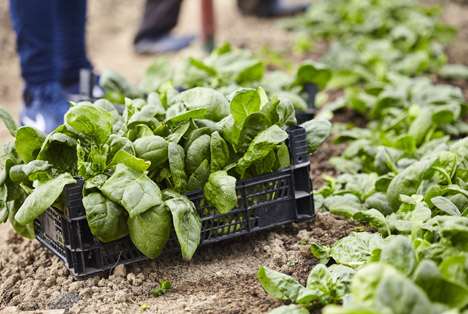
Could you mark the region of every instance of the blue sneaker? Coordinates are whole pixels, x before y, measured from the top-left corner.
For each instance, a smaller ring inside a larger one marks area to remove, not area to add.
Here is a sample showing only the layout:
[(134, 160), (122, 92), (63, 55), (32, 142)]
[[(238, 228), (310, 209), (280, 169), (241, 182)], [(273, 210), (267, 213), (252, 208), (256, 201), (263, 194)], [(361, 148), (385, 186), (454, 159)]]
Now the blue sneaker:
[(23, 94), (24, 105), (20, 115), (20, 122), (21, 126), (28, 126), (33, 127), (48, 134), (55, 130), (60, 125), (64, 124), (64, 116), (70, 107), (69, 101), (66, 94), (62, 90), (59, 82), (55, 82), (32, 88), (26, 88)]

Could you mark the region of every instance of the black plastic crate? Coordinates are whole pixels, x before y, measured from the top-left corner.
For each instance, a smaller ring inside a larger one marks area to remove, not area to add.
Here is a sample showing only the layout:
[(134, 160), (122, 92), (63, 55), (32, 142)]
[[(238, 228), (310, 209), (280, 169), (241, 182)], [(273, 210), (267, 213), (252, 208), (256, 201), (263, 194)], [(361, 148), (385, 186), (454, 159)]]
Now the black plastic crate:
[[(289, 138), (287, 142), (291, 158), (291, 166), (272, 173), (238, 181), (236, 185), (238, 204), (232, 211), (226, 214), (219, 214), (216, 209), (206, 204), (202, 190), (186, 193), (188, 198), (193, 201), (202, 220), (201, 240), (199, 245), (204, 245), (284, 224), (310, 220), (314, 214), (314, 206), (310, 174), (310, 164), (307, 151), (306, 135), (303, 128), (295, 126), (288, 129)], [(82, 201), (83, 180), (79, 180), (76, 184), (66, 186), (64, 195), (67, 205), (63, 212), (53, 208), (49, 208), (35, 220), (36, 238), (62, 260), (75, 279), (83, 279), (112, 268), (119, 264), (127, 264), (148, 259), (133, 244), (129, 236), (109, 243), (104, 243), (92, 234), (88, 226)], [(164, 249), (162, 254), (181, 250), (173, 229), (170, 238)]]

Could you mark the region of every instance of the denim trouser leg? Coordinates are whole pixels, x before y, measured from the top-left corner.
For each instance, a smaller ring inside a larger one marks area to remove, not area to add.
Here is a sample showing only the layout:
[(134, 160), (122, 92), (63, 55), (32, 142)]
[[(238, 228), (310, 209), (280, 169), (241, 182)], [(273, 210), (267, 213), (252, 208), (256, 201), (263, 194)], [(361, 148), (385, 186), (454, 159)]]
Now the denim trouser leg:
[(43, 85), (57, 80), (54, 62), (54, 39), (53, 30), (55, 22), (55, 4), (56, 0), (10, 0), (10, 12), (16, 36), (17, 51), (20, 59), (21, 73), (27, 88)]
[(86, 54), (85, 26), (86, 22), (86, 11), (87, 5), (86, 0), (57, 0), (57, 26), (55, 31), (57, 42), (57, 52), (56, 63), (59, 79), (64, 84), (69, 84), (78, 81), (79, 77), (79, 72), (81, 68), (92, 69), (92, 65)]

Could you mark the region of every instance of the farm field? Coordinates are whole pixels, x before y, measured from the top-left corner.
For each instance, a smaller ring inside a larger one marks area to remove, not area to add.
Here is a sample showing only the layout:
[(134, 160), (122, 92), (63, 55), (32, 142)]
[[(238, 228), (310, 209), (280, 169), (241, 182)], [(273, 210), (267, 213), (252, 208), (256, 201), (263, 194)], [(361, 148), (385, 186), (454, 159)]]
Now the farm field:
[[(184, 261), (180, 253), (164, 255), (154, 260), (114, 268), (109, 276), (95, 277), (81, 281), (74, 281), (63, 266), (62, 262), (35, 240), (28, 240), (16, 234), (8, 224), (0, 224), (0, 312), (15, 313), (40, 311), (54, 313), (266, 313), (286, 303), (266, 294), (256, 274), (262, 266), (291, 276), (304, 286), (311, 270), (323, 259), (330, 258), (320, 250), (355, 232), (384, 233), (405, 233), (396, 227), (373, 217), (357, 217), (353, 208), (349, 213), (340, 209), (333, 214), (319, 212), (313, 221), (285, 226), (198, 248), (191, 261)], [(131, 84), (137, 84), (144, 70), (154, 61), (155, 57), (134, 55), (131, 44), (133, 32), (138, 22), (143, 1), (134, 1), (130, 7), (124, 0), (90, 0), (88, 31), (89, 53), (98, 71), (113, 69), (124, 75)], [(218, 22), (218, 43), (230, 42), (232, 46), (258, 51), (266, 58), (271, 57), (264, 49), (265, 45), (282, 52), (281, 62), (288, 60), (295, 66), (305, 59), (319, 60), (326, 52), (329, 45), (325, 40), (317, 40), (313, 51), (299, 55), (283, 47), (293, 47), (295, 35), (278, 27), (277, 21), (242, 17), (238, 12), (234, 1), (216, 2)], [(347, 143), (355, 134), (334, 134), (310, 156), (313, 187), (317, 190), (316, 206), (329, 196), (344, 194), (346, 182), (341, 186), (332, 179), (349, 168), (371, 173), (374, 169), (365, 169), (366, 163), (356, 162), (352, 157), (362, 158), (359, 152), (352, 156)], [(15, 117), (19, 116), (20, 102), (19, 97), (22, 88), (17, 59), (14, 50), (14, 37), (9, 25), (7, 3), (0, 3), (0, 32), (0, 96), (3, 101), (2, 105)], [(468, 3), (443, 1), (442, 21), (460, 29), (458, 35), (446, 50), (449, 63), (468, 64)], [(366, 115), (368, 107), (364, 108), (355, 100), (354, 112), (349, 106), (335, 112), (331, 122), (337, 124), (351, 122), (363, 129), (371, 117)], [(192, 31), (199, 25), (198, 0), (186, 0), (176, 32), (183, 34)], [(447, 79), (431, 74), (427, 83), (458, 85), (466, 102), (468, 96), (468, 84), (466, 79)], [(205, 56), (197, 42), (179, 54), (168, 54), (170, 59), (175, 65), (191, 55), (202, 60)], [(160, 280), (169, 281), (174, 285), (165, 295), (155, 298), (149, 292), (158, 287)], [(328, 97), (321, 114), (326, 115), (328, 110), (343, 91), (327, 91)], [(0, 140), (2, 144), (12, 139), (3, 124), (0, 129)], [(458, 94), (453, 99), (455, 105), (464, 106)], [(321, 306), (309, 309), (313, 313), (321, 313)], [(312, 242), (316, 243), (314, 255), (309, 249)], [(406, 200), (408, 206), (415, 205), (417, 200)], [(450, 185), (438, 176), (441, 186)], [(281, 65), (270, 60), (272, 69)], [(405, 149), (414, 153), (416, 145)], [(348, 99), (353, 103), (352, 93), (348, 92)], [(339, 157), (343, 152), (352, 158)], [(366, 199), (363, 192), (358, 201)], [(355, 217), (354, 222), (343, 217)], [(394, 174), (404, 171), (401, 167)], [(140, 310), (143, 305), (147, 306), (146, 310)], [(340, 131), (346, 131), (345, 124)], [(335, 162), (328, 161), (335, 156)]]

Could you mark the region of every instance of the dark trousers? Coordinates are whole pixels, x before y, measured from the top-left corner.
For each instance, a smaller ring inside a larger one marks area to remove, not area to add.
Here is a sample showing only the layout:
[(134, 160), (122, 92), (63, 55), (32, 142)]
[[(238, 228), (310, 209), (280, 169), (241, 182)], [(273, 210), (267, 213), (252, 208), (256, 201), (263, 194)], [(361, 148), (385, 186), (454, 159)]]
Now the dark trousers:
[[(156, 38), (161, 35), (167, 33), (176, 26), (178, 19), (182, 0), (147, 0), (145, 6), (142, 20), (134, 40), (135, 43), (144, 38)], [(260, 16), (264, 16), (268, 15), (268, 7), (276, 0), (237, 0), (238, 6), (242, 13)]]
[(21, 73), (27, 88), (57, 81), (64, 83), (69, 83), (79, 79), (79, 68), (93, 68), (86, 55), (85, 42), (86, 0), (10, 0), (10, 13), (16, 36), (17, 51), (20, 59)]

